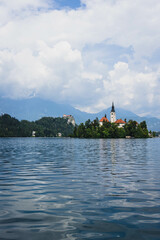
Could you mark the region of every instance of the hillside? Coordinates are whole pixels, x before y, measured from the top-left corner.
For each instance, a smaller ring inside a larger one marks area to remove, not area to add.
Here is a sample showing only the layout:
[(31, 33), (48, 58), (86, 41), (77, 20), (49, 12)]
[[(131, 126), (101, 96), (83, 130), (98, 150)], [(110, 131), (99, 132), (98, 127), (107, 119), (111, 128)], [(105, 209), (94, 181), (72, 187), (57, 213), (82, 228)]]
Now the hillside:
[(82, 112), (67, 104), (62, 104), (56, 103), (52, 101), (38, 98), (34, 98), (18, 100), (8, 99), (4, 98), (0, 98), (0, 113), (2, 114), (6, 113), (20, 120), (21, 120), (25, 119), (30, 121), (34, 121), (43, 117), (49, 117), (47, 116), (54, 117), (62, 117), (64, 113), (65, 114), (70, 114), (74, 116), (77, 123), (79, 123), (85, 121), (93, 115), (91, 114), (83, 112)]
[(74, 127), (71, 123), (69, 124), (67, 123), (67, 119), (62, 118), (44, 117), (39, 120), (30, 122), (26, 120), (24, 120), (20, 121), (15, 118), (14, 118), (7, 114), (3, 114), (5, 115), (0, 116), (0, 137), (31, 137), (33, 134), (33, 132), (36, 137), (55, 137), (59, 135), (66, 137), (72, 134), (74, 129)]
[[(65, 114), (69, 114), (73, 115), (77, 124), (84, 122), (89, 119), (94, 120), (97, 116), (99, 119), (102, 118), (106, 113), (109, 119), (110, 116), (110, 112), (111, 108), (109, 108), (94, 114), (83, 112), (69, 105), (65, 104), (61, 104), (53, 102), (53, 101), (36, 98), (27, 99), (19, 100), (14, 100), (10, 99), (0, 98), (0, 113), (6, 113), (20, 120), (26, 119), (30, 121), (34, 121), (43, 117), (62, 117), (64, 113)], [(119, 108), (116, 107), (116, 114), (117, 118), (128, 119), (126, 120), (132, 119), (138, 121), (136, 122), (141, 122), (145, 120), (147, 123), (148, 129), (154, 131), (160, 131), (160, 119), (152, 117), (141, 117), (129, 111)]]

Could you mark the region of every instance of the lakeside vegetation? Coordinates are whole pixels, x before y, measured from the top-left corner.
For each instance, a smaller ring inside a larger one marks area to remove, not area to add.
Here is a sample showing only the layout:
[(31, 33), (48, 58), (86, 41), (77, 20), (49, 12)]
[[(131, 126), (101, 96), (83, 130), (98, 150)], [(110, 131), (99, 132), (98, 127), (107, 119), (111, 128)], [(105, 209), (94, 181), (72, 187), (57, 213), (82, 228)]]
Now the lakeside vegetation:
[(124, 138), (127, 136), (131, 137), (132, 138), (148, 138), (149, 136), (148, 130), (147, 127), (146, 122), (144, 121), (139, 124), (136, 121), (130, 120), (125, 124), (124, 128), (118, 128), (118, 125), (114, 123), (107, 122), (103, 122), (103, 126), (101, 126), (100, 127), (98, 118), (91, 122), (90, 119), (85, 122), (85, 124), (82, 123), (74, 128), (73, 137), (82, 138)]
[(39, 120), (30, 122), (31, 121), (24, 120), (20, 121), (15, 118), (14, 118), (7, 114), (3, 114), (5, 115), (0, 116), (0, 137), (30, 137), (33, 135), (33, 131), (35, 136), (36, 137), (56, 137), (60, 132), (62, 137), (66, 137), (72, 134), (73, 134), (74, 126), (70, 123), (68, 124), (66, 119), (58, 117), (57, 118), (49, 117), (44, 117)]
[(102, 127), (101, 125), (100, 127), (98, 118), (92, 121), (89, 119), (84, 123), (86, 124), (80, 123), (82, 124), (74, 126), (70, 123), (68, 124), (66, 119), (58, 117), (57, 118), (49, 117), (44, 117), (36, 121), (32, 121), (32, 122), (25, 120), (20, 121), (14, 118), (7, 114), (3, 114), (5, 115), (0, 116), (0, 137), (30, 137), (34, 135), (36, 137), (55, 137), (60, 136), (64, 137), (85, 138), (124, 138), (129, 135), (132, 138), (149, 138), (149, 133), (147, 127), (146, 122), (144, 121), (138, 124), (136, 121), (130, 120), (126, 122), (125, 127), (119, 128), (117, 124), (108, 122), (104, 122)]

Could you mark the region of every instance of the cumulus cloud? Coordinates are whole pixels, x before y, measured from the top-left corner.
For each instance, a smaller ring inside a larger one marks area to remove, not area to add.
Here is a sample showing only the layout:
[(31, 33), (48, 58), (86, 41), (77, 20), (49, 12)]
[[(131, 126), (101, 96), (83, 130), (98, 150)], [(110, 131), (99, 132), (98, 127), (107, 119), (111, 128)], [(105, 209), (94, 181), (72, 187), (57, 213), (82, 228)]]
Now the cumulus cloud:
[[(160, 83), (159, 80), (160, 74), (157, 70), (157, 72), (150, 71), (142, 72), (137, 72), (130, 69), (129, 68), (128, 64), (123, 62), (119, 62), (114, 65), (114, 69), (113, 70), (109, 72), (109, 77), (111, 84), (110, 88), (110, 92), (114, 94), (111, 96), (113, 96), (119, 104), (122, 107), (126, 106), (133, 110), (134, 110), (135, 106), (136, 106), (137, 111), (141, 109), (141, 105), (145, 106), (146, 104), (152, 107), (156, 101), (156, 98), (160, 96), (159, 95), (158, 92), (156, 95), (156, 89), (160, 87)], [(107, 90), (108, 82), (109, 81), (104, 81), (105, 90), (106, 88)], [(156, 104), (157, 105), (158, 101)]]
[[(152, 109), (146, 114), (153, 114), (153, 111), (159, 118), (159, 108), (160, 96), (159, 92), (160, 86), (160, 70), (155, 71), (151, 71), (147, 69), (143, 72), (137, 72), (129, 68), (128, 63), (122, 62), (117, 62), (114, 66), (112, 70), (109, 71), (106, 79), (103, 79), (103, 87), (100, 91), (103, 97), (97, 100), (97, 102), (92, 104), (90, 108), (87, 108), (90, 112), (93, 108), (96, 113), (99, 109), (103, 109), (106, 105), (106, 103), (114, 101), (117, 106), (134, 111), (136, 110), (139, 114), (145, 113), (147, 110)], [(86, 108), (82, 108), (83, 110)]]
[[(88, 96), (92, 99), (93, 93), (97, 90), (93, 88), (97, 85), (97, 80), (102, 78), (102, 76), (95, 73), (85, 72), (82, 59), (81, 52), (77, 50), (72, 49), (69, 43), (64, 41), (56, 43), (54, 47), (50, 47), (41, 41), (37, 44), (37, 48), (32, 51), (29, 49), (24, 49), (16, 53), (6, 50), (0, 52), (0, 57), (1, 61), (0, 66), (0, 75), (1, 83), (0, 81), (1, 91), (3, 88), (3, 94), (8, 97), (15, 98), (27, 98), (33, 96), (39, 96), (52, 99), (53, 101), (64, 102), (67, 98), (69, 103), (78, 103), (81, 101), (85, 105), (85, 99), (89, 101)], [(88, 91), (89, 88), (91, 91), (89, 95)]]
[(97, 111), (109, 106), (113, 100), (121, 107), (125, 107), (137, 112), (149, 112), (153, 110), (153, 106), (159, 107), (160, 102), (159, 81), (160, 65), (151, 61), (152, 55), (160, 48), (159, 44), (160, 34), (159, 28), (160, 16), (160, 4), (159, 0), (137, 0), (133, 1), (119, 0), (82, 0), (83, 6), (77, 9), (64, 9), (58, 10), (54, 8), (56, 1), (42, 0), (0, 0), (0, 90), (1, 96), (16, 98), (26, 98), (32, 96), (37, 96), (51, 99), (60, 102), (67, 102), (84, 110)]

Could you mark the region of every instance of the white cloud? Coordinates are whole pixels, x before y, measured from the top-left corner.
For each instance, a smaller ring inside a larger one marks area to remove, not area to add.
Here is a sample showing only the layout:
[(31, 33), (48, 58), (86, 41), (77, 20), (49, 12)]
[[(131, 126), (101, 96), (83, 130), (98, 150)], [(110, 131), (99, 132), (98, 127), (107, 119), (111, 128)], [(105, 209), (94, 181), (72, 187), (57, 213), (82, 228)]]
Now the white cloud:
[[(9, 90), (9, 94), (16, 96), (16, 94), (20, 97), (28, 97), (26, 94), (30, 95), (34, 90), (37, 94), (48, 95), (46, 94), (53, 95), (53, 100), (55, 95), (62, 96), (57, 92), (59, 91), (68, 85), (68, 87), (70, 83), (76, 76), (76, 74), (79, 74), (79, 69), (81, 69), (81, 54), (76, 50), (72, 50), (69, 44), (65, 42), (61, 42), (57, 44), (52, 48), (48, 47), (45, 43), (39, 42), (37, 49), (35, 53), (28, 49), (24, 49), (16, 54), (13, 52), (6, 50), (0, 52), (1, 66), (1, 86), (6, 87), (6, 95)], [(12, 87), (10, 90), (10, 83)], [(18, 88), (18, 93), (16, 92)]]
[(34, 7), (43, 7), (45, 6), (46, 8), (47, 4), (47, 1), (43, 0), (33, 0), (35, 1), (29, 0), (0, 0), (0, 5), (3, 6), (7, 7), (7, 9), (21, 9), (25, 7), (28, 7), (29, 6), (33, 8)]
[(130, 69), (128, 64), (123, 62), (119, 62), (114, 65), (114, 69), (110, 71), (109, 70), (108, 79), (104, 80), (104, 93), (106, 93), (106, 97), (99, 101), (98, 106), (101, 102), (103, 106), (107, 102), (111, 102), (114, 100), (119, 107), (124, 107), (140, 113), (140, 111), (143, 109), (145, 112), (147, 108), (153, 108), (153, 112), (158, 108), (159, 104), (160, 96), (159, 92), (160, 86), (160, 71), (152, 72), (154, 71), (146, 72), (137, 72)]
[[(81, 1), (87, 6), (74, 10), (58, 10), (54, 9), (54, 1), (40, 0), (0, 0), (0, 81), (1, 95), (17, 98), (27, 97), (34, 94), (38, 96), (49, 98), (61, 102), (66, 101), (75, 106), (92, 111), (102, 110), (102, 108), (110, 106), (111, 101), (115, 100), (119, 106), (128, 108), (138, 112), (143, 110), (147, 112), (155, 106), (159, 106), (160, 102), (159, 73), (160, 65), (149, 60), (148, 56), (152, 56), (155, 51), (160, 48), (159, 40), (160, 36), (159, 24), (160, 20), (160, 4), (159, 0), (137, 0), (133, 1), (119, 0), (85, 0)], [(101, 45), (112, 46), (112, 50), (109, 54)], [(130, 48), (133, 49), (132, 53), (125, 50)], [(121, 52), (117, 50), (121, 48)], [(52, 10), (50, 7), (52, 3)]]
[[(1, 36), (7, 38), (12, 36), (12, 43), (16, 47), (17, 42), (15, 41), (17, 36), (20, 36), (21, 40), (21, 44), (29, 44), (33, 41), (40, 39), (53, 43), (64, 40), (69, 41), (72, 46), (76, 48), (80, 48), (87, 44), (94, 44), (106, 41), (125, 47), (132, 45), (136, 53), (143, 55), (149, 54), (159, 47), (159, 42), (160, 32), (158, 32), (160, 16), (159, 18), (160, 4), (159, 0), (149, 1), (151, 0), (140, 0), (131, 1), (121, 0), (117, 1), (95, 0), (85, 1), (88, 8), (68, 11), (63, 10), (59, 11), (55, 10), (51, 10), (34, 14), (30, 9), (31, 15), (25, 17), (19, 13), (18, 18), (16, 16), (12, 17), (11, 22), (9, 21), (7, 25), (12, 23), (9, 29)], [(11, 9), (12, 5), (20, 9), (24, 14), (24, 9), (31, 4), (35, 7), (42, 6), (48, 3), (43, 0), (31, 1), (10, 1), (8, 0), (9, 4), (4, 5), (5, 9)]]

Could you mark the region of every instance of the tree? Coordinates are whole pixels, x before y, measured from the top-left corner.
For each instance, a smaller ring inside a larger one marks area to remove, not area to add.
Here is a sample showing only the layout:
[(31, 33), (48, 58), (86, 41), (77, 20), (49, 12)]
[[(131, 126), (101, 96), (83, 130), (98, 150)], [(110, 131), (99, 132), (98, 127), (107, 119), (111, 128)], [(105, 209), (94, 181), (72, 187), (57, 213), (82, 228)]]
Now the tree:
[(129, 120), (127, 124), (126, 123), (124, 128), (126, 132), (126, 135), (133, 137), (135, 137), (137, 125), (137, 122), (132, 120)]
[(109, 134), (110, 134), (108, 129), (105, 129), (103, 132), (103, 138), (109, 138)]
[(141, 128), (143, 129), (147, 129), (147, 126), (146, 121), (142, 121), (140, 124)]
[(106, 128), (110, 128), (111, 127), (111, 123), (106, 121), (104, 123), (103, 121), (103, 126)]
[(89, 118), (85, 123), (85, 128), (90, 128), (91, 126), (91, 120)]
[(85, 127), (83, 123), (81, 123), (78, 128), (77, 131), (77, 137), (82, 138), (80, 137), (85, 137)]
[(99, 119), (97, 117), (92, 123), (93, 126), (95, 127), (99, 127)]
[(125, 128), (118, 128), (117, 131), (117, 137), (120, 138), (125, 138), (126, 137), (126, 133), (124, 129)]

